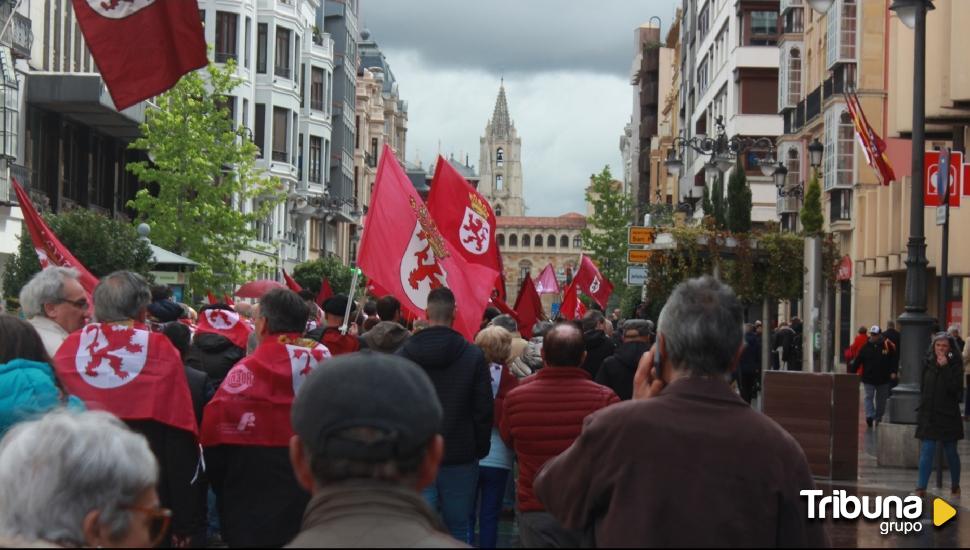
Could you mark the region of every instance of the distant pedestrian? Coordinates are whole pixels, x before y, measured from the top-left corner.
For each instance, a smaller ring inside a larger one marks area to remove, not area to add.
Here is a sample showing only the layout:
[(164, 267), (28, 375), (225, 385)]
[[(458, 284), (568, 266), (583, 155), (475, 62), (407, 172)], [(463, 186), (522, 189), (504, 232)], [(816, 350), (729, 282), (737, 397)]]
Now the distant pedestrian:
[(869, 340), (862, 348), (850, 366), (852, 372), (858, 372), (861, 368), (861, 379), (865, 388), (865, 397), (864, 401), (867, 426), (871, 427), (882, 421), (889, 394), (891, 382), (897, 378), (898, 363), (895, 359), (896, 350), (891, 341), (882, 337), (880, 327), (874, 324), (869, 331)]
[(775, 370), (796, 370), (789, 366), (788, 361), (793, 340), (795, 339), (795, 332), (786, 321), (782, 321), (774, 334), (773, 348), (776, 359), (776, 363)]
[[(869, 340), (868, 329), (864, 326), (860, 326), (858, 330), (855, 338), (851, 344), (846, 350), (844, 356), (847, 364), (851, 364), (868, 341)], [(886, 332), (888, 333), (888, 328)]]
[(401, 305), (399, 300), (391, 295), (387, 295), (380, 298), (376, 304), (376, 311), (378, 316), (381, 321), (390, 321), (403, 324), (401, 316)]
[(653, 342), (652, 325), (651, 321), (633, 319), (624, 321), (619, 330), (622, 334), (622, 344), (618, 347), (613, 355), (605, 359), (597, 374), (595, 381), (612, 389), (621, 400), (628, 400), (632, 398), (634, 376), (640, 359), (644, 353), (648, 351)]
[(518, 526), (523, 546), (528, 548), (549, 547), (576, 547), (583, 543), (582, 532), (564, 528), (546, 509), (536, 496), (533, 487), (535, 477), (547, 462), (568, 448), (579, 434), (587, 416), (620, 400), (612, 390), (590, 380), (589, 373), (580, 367), (586, 354), (582, 334), (573, 324), (563, 323), (555, 326), (545, 336), (542, 353), (545, 365), (537, 374), (524, 380), (506, 396), (500, 427), (502, 438), (515, 451), (519, 464), (519, 475), (517, 485)]
[[(252, 331), (245, 319), (226, 304), (211, 304), (203, 307), (198, 325), (185, 361), (188, 366), (206, 373), (217, 387), (222, 383), (231, 368), (247, 355), (246, 350)], [(216, 322), (209, 322), (210, 317)]]
[(916, 436), (921, 442), (917, 494), (924, 496), (933, 467), (937, 445), (942, 445), (947, 459), (947, 464), (951, 477), (951, 494), (957, 498), (960, 494), (960, 459), (957, 450), (957, 441), (964, 438), (964, 429), (960, 413), (959, 404), (963, 389), (963, 373), (961, 357), (952, 338), (946, 333), (941, 332), (935, 335), (921, 372), (921, 390), (916, 432)]
[(889, 320), (886, 324), (886, 328), (883, 333), (884, 337), (890, 340), (894, 345), (896, 349), (898, 357), (901, 350), (900, 346), (901, 340), (901, 336), (899, 332), (896, 328), (895, 321)]
[[(634, 400), (608, 407), (587, 417), (580, 436), (567, 450), (544, 466), (535, 483), (536, 494), (545, 508), (567, 528), (591, 534), (596, 547), (805, 547), (828, 546), (824, 522), (808, 518), (806, 500), (799, 492), (816, 487), (803, 450), (796, 440), (774, 421), (747, 405), (726, 383), (743, 344), (741, 303), (730, 288), (708, 276), (683, 282), (673, 291), (660, 315), (656, 347), (641, 360), (634, 385)], [(510, 399), (527, 387), (512, 391)]]
[(803, 324), (799, 317), (793, 317), (790, 324), (790, 328), (792, 332), (790, 339), (788, 340), (784, 349), (782, 359), (784, 360), (789, 371), (801, 371), (803, 367)]
[(541, 351), (544, 337), (553, 326), (552, 321), (539, 321), (533, 327), (532, 334), (526, 351), (523, 356), (523, 360), (533, 373), (542, 368), (542, 360)]
[[(307, 337), (315, 340), (325, 345), (334, 356), (361, 351), (361, 341), (357, 334), (358, 326), (354, 323), (349, 323), (356, 311), (356, 305), (346, 295), (338, 294), (328, 299), (323, 305), (324, 321), (323, 325), (307, 333)], [(348, 304), (350, 305), (347, 332), (343, 333), (340, 328), (344, 325)]]
[(948, 333), (951, 338), (955, 343), (957, 348), (952, 351), (962, 353), (965, 347), (965, 343), (960, 334), (960, 329), (959, 325), (951, 325), (948, 329)]
[(512, 338), (510, 350), (508, 358), (503, 362), (516, 377), (521, 379), (532, 374), (532, 370), (526, 363), (523, 358), (528, 348), (528, 341), (522, 338), (519, 332), (517, 321), (510, 315), (503, 314), (496, 317), (490, 321), (489, 326), (498, 326), (503, 328), (509, 332)]
[(591, 309), (581, 318), (584, 342), (587, 355), (582, 367), (588, 372), (591, 378), (594, 380), (604, 360), (615, 352), (616, 347), (610, 336), (613, 327), (600, 310)]
[(745, 324), (744, 345), (739, 362), (739, 366), (737, 370), (737, 378), (741, 397), (749, 404), (757, 394), (757, 387), (760, 381), (761, 367), (761, 338), (753, 324)]
[(380, 321), (371, 329), (366, 332), (361, 338), (368, 349), (379, 352), (392, 354), (397, 352), (404, 344), (411, 335), (404, 326), (392, 321)]

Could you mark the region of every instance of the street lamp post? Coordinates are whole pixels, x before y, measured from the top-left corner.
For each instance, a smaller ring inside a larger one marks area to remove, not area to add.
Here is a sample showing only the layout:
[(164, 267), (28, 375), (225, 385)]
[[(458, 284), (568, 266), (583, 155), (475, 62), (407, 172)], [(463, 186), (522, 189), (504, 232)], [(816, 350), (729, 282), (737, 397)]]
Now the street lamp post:
[(896, 12), (902, 22), (914, 30), (914, 68), (912, 150), (912, 174), (910, 208), (910, 235), (907, 247), (905, 298), (905, 312), (898, 318), (901, 329), (900, 377), (899, 384), (893, 389), (887, 410), (891, 423), (914, 424), (917, 418), (916, 413), (919, 397), (919, 375), (924, 353), (930, 341), (931, 325), (935, 320), (927, 314), (927, 269), (926, 247), (924, 231), (924, 210), (923, 191), (925, 134), (926, 46), (926, 18), (928, 10), (934, 9), (932, 0), (895, 0), (890, 9)]

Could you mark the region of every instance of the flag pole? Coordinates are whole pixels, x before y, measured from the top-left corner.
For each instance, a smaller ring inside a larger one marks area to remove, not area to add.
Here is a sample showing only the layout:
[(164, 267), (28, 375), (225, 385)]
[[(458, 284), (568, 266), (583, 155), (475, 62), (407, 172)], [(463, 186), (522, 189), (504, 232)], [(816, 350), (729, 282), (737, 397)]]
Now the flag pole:
[(343, 323), (340, 328), (341, 335), (346, 335), (349, 327), (349, 316), (353, 305), (356, 292), (360, 269), (355, 267), (348, 296), (348, 300), (345, 311)]

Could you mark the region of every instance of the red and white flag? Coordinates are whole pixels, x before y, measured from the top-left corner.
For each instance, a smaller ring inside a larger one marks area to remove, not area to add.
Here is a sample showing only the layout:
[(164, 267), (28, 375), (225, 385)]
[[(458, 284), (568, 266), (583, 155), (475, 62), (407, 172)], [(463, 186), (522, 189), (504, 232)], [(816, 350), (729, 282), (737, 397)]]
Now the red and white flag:
[(558, 294), (561, 292), (556, 275), (555, 270), (550, 262), (544, 269), (534, 282), (535, 289), (538, 294)]
[(198, 433), (196, 419), (183, 365), (178, 351), (163, 334), (150, 332), (142, 327), (111, 323), (92, 323), (68, 336), (54, 357), (56, 373), (66, 392), (82, 399), (89, 408), (107, 411), (124, 420), (153, 420), (194, 434)]
[(563, 301), (560, 307), (560, 315), (567, 320), (580, 319), (586, 314), (586, 307), (579, 298), (577, 287), (575, 280), (567, 286), (564, 294)]
[(246, 351), (249, 337), (252, 331), (239, 314), (234, 311), (219, 309), (207, 309), (199, 315), (196, 333), (212, 333), (221, 335), (225, 337), (238, 347)]
[(358, 264), (373, 283), (398, 299), (404, 309), (424, 315), (430, 290), (443, 287), (450, 288), (455, 296), (457, 307), (455, 329), (469, 339), (473, 339), (478, 330), (482, 316), (498, 274), (495, 270), (478, 264), (466, 262), (463, 257), (450, 242), (442, 237), (427, 208), (395, 158), (390, 148), (385, 145), (379, 164), (370, 209), (360, 244)]
[(44, 221), (34, 207), (28, 195), (15, 179), (11, 178), (12, 184), (22, 211), (23, 217), (42, 268), (53, 266), (69, 267), (77, 270), (80, 275), (79, 281), (88, 297), (88, 302), (93, 305), (92, 297), (99, 280), (85, 268), (59, 240)]
[(506, 300), (505, 287), (501, 280), (502, 269), (502, 260), (496, 240), (497, 224), (496, 217), (488, 201), (443, 157), (439, 155), (427, 203), (427, 208), (442, 235), (462, 256), (467, 262), (484, 266), (496, 271), (499, 275), (495, 285), (499, 298)]
[(581, 264), (573, 281), (573, 285), (580, 291), (591, 297), (604, 309), (607, 307), (607, 302), (613, 291), (613, 284), (601, 274), (599, 270), (589, 257), (583, 255), (581, 259)]
[(293, 399), (306, 377), (332, 355), (327, 347), (313, 340), (301, 338), (299, 334), (277, 334), (263, 341), (253, 354), (243, 359), (232, 368), (212, 399), (205, 407), (201, 432), (202, 446), (232, 445), (276, 447), (287, 447), (293, 434), (290, 416)]
[(883, 185), (887, 185), (896, 180), (896, 175), (888, 159), (886, 142), (876, 133), (867, 119), (857, 95), (853, 92), (843, 92), (858, 141), (866, 159), (868, 165), (875, 170)]
[(283, 269), (282, 272), (286, 287), (295, 292), (299, 292), (303, 290), (301, 286)]
[(536, 291), (536, 288), (530, 276), (526, 274), (519, 291), (514, 308), (517, 314), (518, 327), (522, 337), (528, 339), (532, 337), (532, 331), (534, 324), (545, 316), (540, 297)]
[(72, 0), (78, 24), (116, 107), (120, 111), (146, 99), (159, 95), (175, 85), (182, 76), (190, 71), (206, 66), (208, 62), (203, 29), (196, 0)]

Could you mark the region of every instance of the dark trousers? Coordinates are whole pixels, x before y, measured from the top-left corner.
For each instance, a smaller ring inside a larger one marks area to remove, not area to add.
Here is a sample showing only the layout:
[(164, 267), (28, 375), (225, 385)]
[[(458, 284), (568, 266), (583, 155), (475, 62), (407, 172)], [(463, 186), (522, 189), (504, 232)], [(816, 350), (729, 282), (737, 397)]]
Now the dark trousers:
[(752, 400), (758, 393), (759, 373), (758, 371), (741, 371), (740, 374), (739, 387), (740, 395), (746, 402), (750, 404)]
[(518, 519), (519, 532), (522, 546), (526, 548), (574, 548), (583, 546), (583, 534), (565, 529), (549, 512), (518, 512)]
[[(502, 510), (503, 500), (510, 471), (509, 469), (479, 466), (479, 474), (477, 492), (478, 501), (477, 512), (479, 527), (479, 548), (496, 548), (500, 514)], [(469, 523), (469, 533), (467, 542), (471, 547), (475, 545), (474, 535), (476, 520), (476, 510), (473, 508)]]

